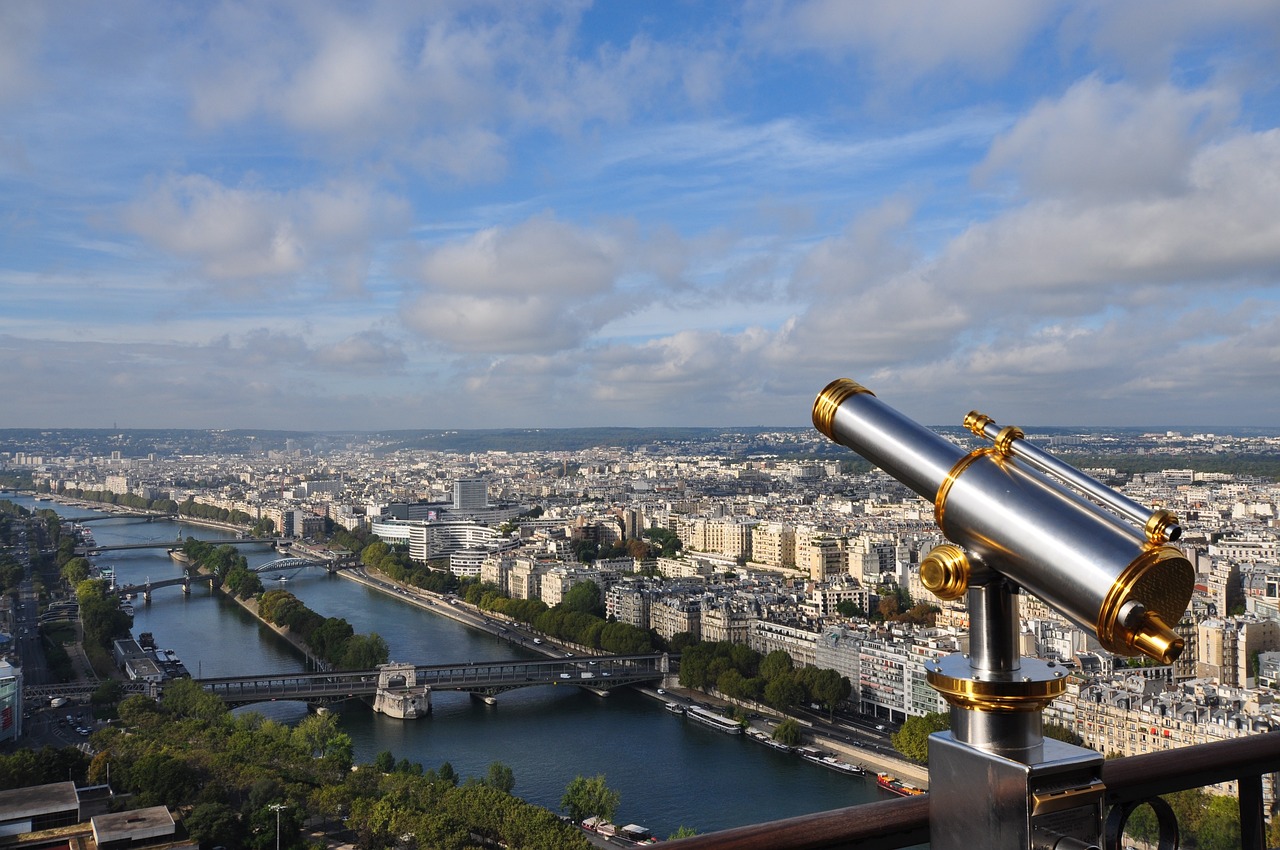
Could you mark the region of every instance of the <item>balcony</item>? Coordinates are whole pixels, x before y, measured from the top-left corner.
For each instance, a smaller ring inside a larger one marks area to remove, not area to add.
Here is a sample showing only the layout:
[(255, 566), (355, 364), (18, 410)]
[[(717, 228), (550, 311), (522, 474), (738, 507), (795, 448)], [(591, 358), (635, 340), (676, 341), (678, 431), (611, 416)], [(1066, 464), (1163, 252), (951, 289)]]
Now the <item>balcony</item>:
[[(1238, 782), (1242, 850), (1265, 850), (1265, 837), (1262, 782), (1263, 774), (1280, 773), (1280, 731), (1219, 742), (1106, 761), (1101, 775), (1107, 787), (1105, 804), (1109, 818), (1117, 818), (1128, 808), (1164, 794), (1231, 781)], [(910, 847), (930, 841), (929, 804), (927, 796), (879, 802), (726, 830), (671, 843), (673, 850), (885, 850)], [(1104, 850), (1123, 850), (1118, 836), (1104, 845)]]

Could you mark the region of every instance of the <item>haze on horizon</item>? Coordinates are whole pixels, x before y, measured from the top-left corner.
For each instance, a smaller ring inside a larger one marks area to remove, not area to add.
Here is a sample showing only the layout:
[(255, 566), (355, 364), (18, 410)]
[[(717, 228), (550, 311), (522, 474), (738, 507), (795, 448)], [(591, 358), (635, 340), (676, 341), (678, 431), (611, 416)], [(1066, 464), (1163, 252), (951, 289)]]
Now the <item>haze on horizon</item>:
[(851, 376), (921, 423), (954, 424), (975, 407), (1008, 424), (1127, 426), (1205, 422), (1271, 428), (1280, 421), (1280, 6), (1269, 0), (929, 4), (919, 0), (749, 0), (740, 4), (536, 2), (75, 2), (8, 1), (0, 15), (0, 428), (220, 428), (312, 431), (513, 427), (807, 425), (814, 396), (833, 378)]

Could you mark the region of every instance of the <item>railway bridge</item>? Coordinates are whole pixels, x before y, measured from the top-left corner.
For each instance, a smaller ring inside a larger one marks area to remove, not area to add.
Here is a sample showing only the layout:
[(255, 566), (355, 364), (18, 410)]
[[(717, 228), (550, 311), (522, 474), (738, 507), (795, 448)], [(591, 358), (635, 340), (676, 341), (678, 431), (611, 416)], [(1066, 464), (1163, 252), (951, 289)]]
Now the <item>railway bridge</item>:
[(613, 688), (644, 682), (659, 682), (676, 673), (679, 656), (663, 654), (579, 657), (541, 660), (417, 665), (410, 663), (389, 663), (372, 670), (315, 672), (196, 679), (205, 690), (222, 698), (230, 706), (277, 700), (291, 700), (322, 704), (357, 698), (371, 700), (374, 710), (391, 716), (409, 719), (430, 714), (430, 695), (433, 690), (464, 691), (492, 705), (501, 693), (518, 688), (551, 685), (583, 688), (605, 697)]

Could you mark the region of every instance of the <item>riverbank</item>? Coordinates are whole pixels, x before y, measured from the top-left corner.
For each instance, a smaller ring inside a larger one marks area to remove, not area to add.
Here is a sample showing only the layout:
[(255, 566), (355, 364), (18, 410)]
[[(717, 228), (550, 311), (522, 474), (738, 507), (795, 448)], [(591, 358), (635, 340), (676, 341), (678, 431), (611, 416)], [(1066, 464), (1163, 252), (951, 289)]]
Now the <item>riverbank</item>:
[[(481, 631), (500, 636), (505, 625), (493, 620), (491, 615), (462, 601), (399, 584), (375, 570), (342, 570), (338, 575)], [(806, 721), (796, 717), (804, 730), (804, 743), (836, 753), (846, 760), (861, 764), (872, 773), (880, 772), (889, 773), (920, 787), (928, 788), (928, 768), (902, 759), (898, 759), (815, 732)], [(687, 701), (724, 707), (735, 703), (722, 697), (684, 688), (662, 688), (666, 693), (658, 694), (658, 689), (642, 685), (631, 685), (634, 690), (657, 701), (668, 702), (673, 694)], [(540, 645), (507, 637), (514, 643), (518, 643), (550, 657), (560, 657), (567, 649), (545, 641)], [(789, 717), (763, 706), (739, 706), (766, 715), (780, 721)]]
[[(261, 615), (257, 598), (242, 599), (233, 594), (227, 592), (222, 586), (218, 585), (213, 588), (214, 592), (219, 593), (225, 598), (234, 602), (251, 615), (261, 624), (283, 639), (303, 655), (308, 666), (317, 670), (323, 670), (328, 669), (330, 665), (314, 656), (305, 642), (297, 635), (293, 634), (289, 628), (269, 622)], [(210, 575), (204, 567), (197, 567), (196, 572), (205, 575)]]

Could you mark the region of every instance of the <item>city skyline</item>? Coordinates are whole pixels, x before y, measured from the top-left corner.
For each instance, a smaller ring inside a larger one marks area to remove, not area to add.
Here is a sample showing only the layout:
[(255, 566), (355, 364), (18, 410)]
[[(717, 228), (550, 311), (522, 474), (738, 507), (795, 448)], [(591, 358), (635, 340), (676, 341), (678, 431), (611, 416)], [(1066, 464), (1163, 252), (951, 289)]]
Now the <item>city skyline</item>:
[(805, 426), (815, 394), (834, 377), (853, 377), (922, 423), (957, 424), (972, 407), (1016, 425), (1272, 427), (1280, 422), (1280, 125), (1275, 78), (1280, 11), (1272, 2), (975, 4), (762, 2), (727, 7), (689, 4), (209, 4), (4, 4), (0, 16), (0, 348), (9, 364), (0, 374), (0, 428), (226, 428), (306, 431), (597, 426)]

